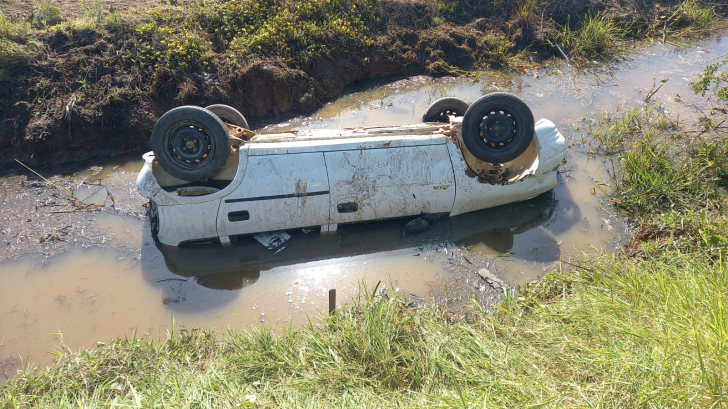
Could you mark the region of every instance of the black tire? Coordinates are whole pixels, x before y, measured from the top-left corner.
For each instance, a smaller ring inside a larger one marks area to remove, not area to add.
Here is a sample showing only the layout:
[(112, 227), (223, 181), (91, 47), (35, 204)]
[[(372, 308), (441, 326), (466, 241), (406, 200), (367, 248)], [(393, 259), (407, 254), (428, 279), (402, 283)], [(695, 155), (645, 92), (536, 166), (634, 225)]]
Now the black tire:
[(164, 114), (156, 123), (151, 136), (151, 143), (154, 154), (161, 167), (171, 175), (186, 181), (200, 181), (208, 178), (220, 170), (228, 160), (231, 150), (227, 128), (220, 118), (208, 110), (195, 106), (182, 106), (173, 109)]
[(236, 109), (230, 106), (222, 104), (216, 104), (205, 107), (205, 108), (213, 113), (225, 122), (227, 122), (233, 125), (241, 127), (245, 129), (250, 129), (247, 121), (245, 117)]
[(463, 119), (462, 130), (462, 138), (469, 152), (478, 159), (490, 163), (504, 163), (515, 159), (525, 151), (532, 141), (534, 134), (534, 117), (527, 104), (515, 96), (507, 93), (492, 93), (481, 98), (469, 107)]
[(449, 123), (449, 115), (459, 116), (463, 116), (469, 107), (468, 104), (460, 99), (452, 97), (445, 97), (447, 98), (442, 98), (432, 103), (426, 113), (423, 115), (422, 122), (432, 122)]

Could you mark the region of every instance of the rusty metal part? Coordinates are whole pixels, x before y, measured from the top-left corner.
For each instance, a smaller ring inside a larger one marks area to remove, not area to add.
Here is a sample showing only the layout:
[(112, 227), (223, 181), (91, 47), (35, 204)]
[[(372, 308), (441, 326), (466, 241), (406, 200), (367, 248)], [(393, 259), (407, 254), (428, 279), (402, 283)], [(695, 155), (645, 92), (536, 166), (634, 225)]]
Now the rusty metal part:
[(239, 138), (243, 140), (249, 140), (257, 134), (250, 130), (234, 125), (226, 123), (226, 127), (227, 125), (229, 136)]

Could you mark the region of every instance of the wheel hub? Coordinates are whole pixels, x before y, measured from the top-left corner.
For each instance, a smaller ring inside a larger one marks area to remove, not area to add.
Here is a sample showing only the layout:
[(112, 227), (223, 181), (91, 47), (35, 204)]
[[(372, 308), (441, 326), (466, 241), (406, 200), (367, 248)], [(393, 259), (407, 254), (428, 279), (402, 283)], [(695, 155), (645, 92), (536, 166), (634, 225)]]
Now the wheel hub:
[(436, 122), (445, 123), (449, 123), (450, 121), (450, 116), (461, 116), (464, 114), (455, 111), (453, 110), (447, 110), (440, 112), (436, 117)]
[(516, 122), (512, 115), (504, 111), (492, 111), (484, 115), (479, 125), (479, 134), (483, 141), (493, 147), (501, 147), (506, 146), (511, 141), (518, 131)]
[(209, 135), (202, 128), (192, 125), (186, 125), (177, 129), (172, 135), (170, 141), (171, 147), (177, 159), (190, 164), (199, 162), (208, 157), (211, 149), (211, 144)]

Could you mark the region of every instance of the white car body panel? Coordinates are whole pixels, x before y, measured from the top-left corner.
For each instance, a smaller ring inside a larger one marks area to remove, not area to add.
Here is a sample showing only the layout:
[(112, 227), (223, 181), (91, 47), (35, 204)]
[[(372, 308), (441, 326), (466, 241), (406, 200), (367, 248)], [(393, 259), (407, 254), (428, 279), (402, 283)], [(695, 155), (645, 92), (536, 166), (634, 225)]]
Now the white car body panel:
[[(329, 185), (323, 153), (311, 153), (279, 154), (249, 157), (248, 170), (242, 182), (243, 189), (238, 189), (225, 197), (220, 206), (217, 219), (217, 235), (222, 236), (238, 235), (293, 228), (325, 225), (329, 223)], [(248, 219), (235, 221), (237, 212), (238, 219), (246, 218), (244, 214), (239, 212), (248, 212)]]
[[(433, 213), (444, 213), (450, 211), (454, 198), (454, 180), (451, 160), (443, 137), (441, 143), (436, 145), (415, 146), (330, 152), (325, 154), (331, 192), (330, 216), (332, 224), (347, 223)], [(339, 209), (347, 203), (356, 204), (356, 209)]]
[[(150, 198), (159, 220), (157, 238), (163, 244), (175, 246), (187, 241), (218, 238), (228, 244), (231, 236), (320, 225), (322, 232), (335, 231), (337, 224), (439, 213), (459, 214), (528, 199), (552, 189), (557, 183), (557, 168), (567, 154), (564, 139), (551, 121), (541, 120), (536, 125), (534, 142), (523, 155), (510, 163), (495, 165), (480, 162), (461, 148), (459, 123), (337, 130), (317, 130), (258, 135), (239, 147), (222, 170), (211, 179), (230, 182), (219, 190), (208, 188), (211, 193), (194, 196), (180, 196), (187, 182), (171, 177), (156, 164), (152, 153), (144, 154), (145, 164), (137, 179), (140, 195)], [(493, 179), (494, 172), (501, 176)]]

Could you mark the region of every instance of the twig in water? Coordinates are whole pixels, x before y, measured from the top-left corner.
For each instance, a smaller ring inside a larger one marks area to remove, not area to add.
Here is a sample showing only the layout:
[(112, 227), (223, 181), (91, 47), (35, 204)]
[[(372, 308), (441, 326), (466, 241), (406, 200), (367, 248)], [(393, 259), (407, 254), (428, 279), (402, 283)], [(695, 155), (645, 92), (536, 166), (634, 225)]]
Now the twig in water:
[(383, 281), (379, 280), (374, 289), (372, 293), (372, 297), (373, 299), (376, 295), (377, 290), (380, 285), (382, 282)]
[(559, 259), (560, 262), (570, 265), (579, 269), (581, 269), (589, 272), (593, 272), (593, 269), (580, 265), (566, 261), (562, 259)]
[(557, 49), (561, 54), (566, 61), (567, 63), (567, 65), (571, 65), (568, 57), (558, 44), (554, 43), (554, 44)]
[(653, 86), (651, 90), (648, 93), (644, 101), (649, 102), (652, 97), (664, 86), (664, 84), (668, 82), (669, 78), (667, 79), (663, 79), (660, 81), (660, 85), (655, 88), (655, 78), (653, 78)]
[(155, 282), (160, 283), (170, 281), (175, 281), (186, 282), (187, 280), (188, 279), (176, 278), (169, 278), (165, 279), (158, 280)]
[(74, 200), (78, 200), (78, 199), (73, 193), (62, 187), (52, 182), (41, 175), (37, 172), (26, 165), (17, 159), (14, 159), (15, 161), (39, 177), (47, 183), (63, 191), (64, 192)]

